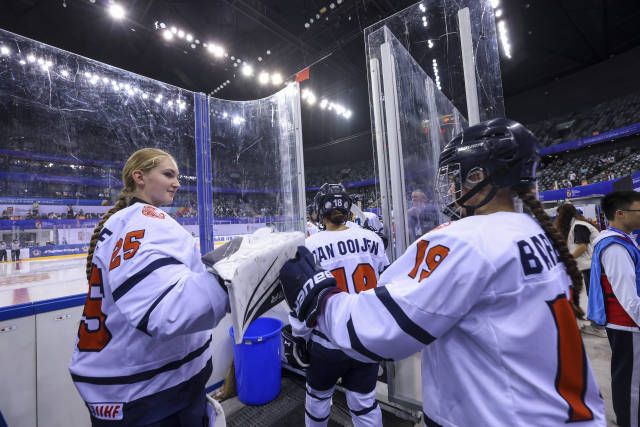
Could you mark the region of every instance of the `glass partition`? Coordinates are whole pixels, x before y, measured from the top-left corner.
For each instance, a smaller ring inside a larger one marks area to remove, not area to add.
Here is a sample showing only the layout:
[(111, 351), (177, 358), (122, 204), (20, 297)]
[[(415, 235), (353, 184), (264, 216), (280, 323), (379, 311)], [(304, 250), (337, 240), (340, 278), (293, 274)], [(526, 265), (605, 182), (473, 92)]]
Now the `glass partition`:
[[(436, 202), (435, 184), (439, 155), (443, 146), (471, 122), (504, 116), (504, 111), (493, 10), (488, 0), (426, 0), (368, 28), (365, 32), (373, 142), (378, 166), (379, 182), (377, 190), (380, 194), (383, 222), (393, 224), (388, 254), (391, 260), (396, 259), (418, 238), (445, 220)], [(394, 362), (388, 380), (388, 399), (417, 410), (421, 407), (420, 358), (418, 354), (404, 360)]]
[(264, 226), (271, 226), (281, 231), (303, 231), (305, 218), (304, 199), (304, 173), (302, 160), (299, 109), (299, 90), (297, 82), (269, 97), (257, 100), (240, 102), (210, 98), (211, 159), (214, 213), (213, 228), (216, 241), (230, 240), (234, 235), (245, 234)]
[(7, 262), (0, 264), (0, 279), (5, 289), (29, 287), (18, 292), (2, 293), (1, 306), (86, 292), (84, 258), (92, 232), (99, 219), (115, 202), (122, 187), (121, 170), (128, 156), (141, 147), (156, 147), (172, 153), (179, 165), (181, 186), (172, 205), (164, 208), (194, 235), (198, 233), (193, 95), (187, 91), (146, 78), (0, 30), (0, 240), (6, 243), (11, 261), (11, 244), (15, 248), (14, 259), (42, 259), (39, 263)]
[[(375, 57), (377, 48), (376, 44), (372, 43), (371, 34), (384, 27), (388, 29), (416, 62), (457, 109), (467, 117), (467, 107), (464, 64), (466, 53), (461, 41), (468, 38), (474, 59), (470, 64), (475, 76), (475, 89), (479, 110), (479, 121), (497, 117), (504, 117), (504, 106), (494, 14), (491, 0), (423, 0), (365, 29), (365, 42), (368, 57)], [(468, 9), (469, 23), (461, 26), (459, 13)]]

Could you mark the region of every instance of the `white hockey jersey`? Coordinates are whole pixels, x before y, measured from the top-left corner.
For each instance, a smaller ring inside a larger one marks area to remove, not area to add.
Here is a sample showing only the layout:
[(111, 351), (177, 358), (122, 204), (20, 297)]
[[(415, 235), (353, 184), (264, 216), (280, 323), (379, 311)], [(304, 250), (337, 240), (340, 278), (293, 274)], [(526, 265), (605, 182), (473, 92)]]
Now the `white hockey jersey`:
[(427, 419), (444, 426), (535, 426), (561, 425), (567, 422), (584, 421), (578, 425), (605, 425), (604, 404), (583, 346), (579, 330), (567, 299), (570, 281), (550, 242), (539, 225), (526, 214), (502, 212), (475, 216), (440, 226), (420, 238), (382, 274), (378, 288), (355, 295), (340, 293), (330, 297), (316, 328), (350, 356), (363, 360), (402, 359), (422, 349), (422, 385), (423, 407)]
[(309, 237), (314, 234), (319, 232), (320, 231), (317, 225), (310, 221), (307, 221), (306, 226), (306, 237)]
[[(323, 268), (330, 271), (336, 279), (338, 286), (350, 293), (356, 293), (377, 287), (379, 275), (389, 264), (382, 240), (373, 232), (356, 226), (342, 231), (326, 231), (313, 235), (305, 240), (305, 246), (313, 253), (316, 260)], [(294, 335), (301, 336), (308, 336), (311, 331), (295, 319), (290, 317), (290, 321)], [(327, 348), (333, 349), (339, 348), (321, 336), (313, 333), (312, 339)]]
[(370, 227), (374, 228), (377, 231), (382, 232), (383, 230), (383, 225), (377, 214), (373, 213), (375, 212), (370, 212), (366, 211), (362, 213), (365, 215), (366, 221)]
[(130, 425), (147, 424), (163, 418), (185, 407), (203, 390), (211, 372), (211, 330), (226, 313), (229, 299), (214, 277), (205, 271), (196, 242), (188, 232), (162, 210), (143, 203), (135, 203), (111, 216), (103, 226), (94, 254), (91, 280), (74, 352), (69, 367), (75, 385), (94, 418), (109, 420), (124, 420)]

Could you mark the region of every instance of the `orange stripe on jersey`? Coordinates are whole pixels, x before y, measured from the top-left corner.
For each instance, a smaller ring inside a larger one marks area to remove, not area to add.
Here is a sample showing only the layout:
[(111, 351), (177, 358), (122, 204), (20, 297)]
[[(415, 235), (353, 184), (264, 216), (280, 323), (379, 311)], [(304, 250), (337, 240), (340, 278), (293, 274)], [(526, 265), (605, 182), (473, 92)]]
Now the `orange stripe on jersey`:
[(558, 331), (558, 366), (556, 378), (556, 388), (561, 397), (568, 403), (569, 407), (567, 422), (573, 422), (589, 420), (593, 420), (593, 414), (584, 401), (584, 396), (586, 389), (586, 375), (587, 371), (586, 356), (576, 320), (565, 294), (560, 294), (555, 300), (547, 301), (553, 315)]

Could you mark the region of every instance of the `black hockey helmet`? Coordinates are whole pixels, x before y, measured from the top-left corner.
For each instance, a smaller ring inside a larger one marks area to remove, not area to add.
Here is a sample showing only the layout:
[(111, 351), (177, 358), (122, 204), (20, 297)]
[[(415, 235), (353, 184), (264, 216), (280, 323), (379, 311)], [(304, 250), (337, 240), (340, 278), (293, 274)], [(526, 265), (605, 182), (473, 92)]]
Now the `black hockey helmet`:
[[(472, 215), (475, 209), (489, 202), (500, 188), (532, 186), (536, 179), (536, 167), (540, 157), (537, 138), (525, 127), (514, 120), (498, 118), (482, 122), (464, 130), (446, 145), (440, 155), (438, 176), (436, 189), (444, 214), (456, 218), (462, 217), (462, 208), (466, 208), (468, 215)], [(484, 200), (473, 207), (464, 203), (489, 184), (493, 187)], [(462, 196), (462, 186), (468, 191)]]
[(324, 183), (314, 198), (314, 205), (319, 217), (322, 217), (330, 212), (334, 210), (338, 210), (348, 215), (350, 211), (352, 203), (352, 199), (351, 198), (342, 184), (334, 184)]

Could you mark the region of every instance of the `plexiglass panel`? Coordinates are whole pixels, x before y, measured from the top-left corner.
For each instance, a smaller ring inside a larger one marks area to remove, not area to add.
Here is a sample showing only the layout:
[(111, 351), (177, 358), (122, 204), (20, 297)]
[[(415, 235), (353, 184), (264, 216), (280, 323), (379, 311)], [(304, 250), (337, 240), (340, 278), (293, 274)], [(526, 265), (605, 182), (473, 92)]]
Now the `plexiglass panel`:
[(296, 83), (271, 96), (260, 100), (239, 102), (210, 98), (211, 159), (214, 213), (214, 235), (217, 241), (229, 239), (236, 235), (245, 234), (263, 226), (272, 226), (281, 231), (303, 231), (305, 215), (303, 169), (301, 150), (302, 144), (299, 123), (299, 89)]
[(24, 259), (50, 258), (37, 263), (1, 263), (0, 282), (5, 290), (20, 290), (2, 294), (0, 306), (87, 292), (84, 265), (88, 242), (99, 217), (111, 207), (122, 188), (121, 171), (128, 156), (141, 147), (158, 147), (175, 156), (180, 169), (182, 186), (173, 203), (165, 209), (193, 233), (197, 235), (197, 208), (193, 102), (192, 93), (57, 49), (4, 31), (0, 31), (0, 235), (0, 241), (6, 242), (8, 255), (11, 260), (11, 243), (15, 248), (14, 256)]
[(480, 121), (498, 117), (504, 117), (504, 107), (495, 21), (491, 0), (424, 0), (408, 8), (365, 29), (365, 40), (368, 57), (375, 56), (376, 46), (370, 42), (372, 33), (386, 26), (426, 73), (430, 76), (448, 99), (467, 117), (466, 97), (463, 58), (463, 49), (461, 45), (461, 30), (458, 17), (459, 11), (468, 8), (470, 21), (471, 48), (475, 57), (472, 67), (475, 72)]
[(388, 207), (395, 232), (393, 238), (394, 258), (400, 256), (408, 245), (443, 221), (442, 215), (435, 202), (435, 180), (439, 154), (443, 146), (467, 125), (467, 121), (439, 89), (435, 83), (387, 28), (383, 27), (369, 35), (369, 46), (378, 45), (378, 50), (370, 49), (376, 56), (369, 58), (372, 70), (372, 85), (377, 85), (376, 91), (378, 98), (372, 100), (374, 127), (387, 129), (387, 133), (373, 132), (379, 138), (386, 138), (385, 149), (380, 150), (382, 157), (381, 164), (387, 169), (381, 173), (381, 186), (387, 187)]

